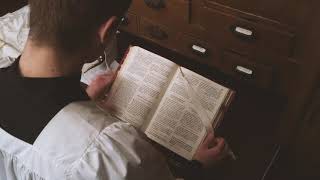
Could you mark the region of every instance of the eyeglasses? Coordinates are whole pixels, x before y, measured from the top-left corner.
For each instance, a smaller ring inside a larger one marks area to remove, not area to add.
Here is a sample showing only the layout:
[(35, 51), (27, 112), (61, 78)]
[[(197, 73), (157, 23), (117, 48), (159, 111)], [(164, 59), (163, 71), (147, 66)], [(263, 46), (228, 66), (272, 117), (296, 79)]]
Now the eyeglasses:
[[(86, 73), (92, 69), (102, 64), (104, 62), (108, 70), (109, 67), (109, 63), (108, 65), (107, 57), (108, 53), (112, 53), (106, 51), (111, 51), (111, 48), (106, 47), (103, 53), (103, 56), (101, 56), (97, 59), (91, 64), (86, 68), (83, 71), (83, 73)], [(110, 33), (112, 37), (112, 41), (108, 43), (111, 44), (109, 45), (114, 44), (111, 42), (115, 40), (117, 35), (121, 33), (120, 32), (119, 30), (121, 26), (125, 23), (126, 23), (127, 19), (126, 16), (122, 16), (122, 17), (117, 19), (118, 22), (115, 23), (115, 27), (117, 28), (111, 28), (114, 30)]]

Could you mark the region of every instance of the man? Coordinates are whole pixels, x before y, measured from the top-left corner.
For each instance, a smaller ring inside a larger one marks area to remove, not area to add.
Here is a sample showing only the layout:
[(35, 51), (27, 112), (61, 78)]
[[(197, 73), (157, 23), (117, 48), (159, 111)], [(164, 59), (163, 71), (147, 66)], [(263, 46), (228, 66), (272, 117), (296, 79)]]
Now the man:
[[(131, 0), (30, 0), (30, 33), (23, 54), (10, 67), (0, 70), (0, 100), (1, 115), (0, 124), (0, 179), (158, 179), (173, 179), (161, 155), (129, 124), (119, 122), (108, 114), (101, 112), (90, 99), (98, 100), (104, 89), (112, 84), (113, 76), (109, 74), (99, 76), (85, 92), (80, 86), (80, 77), (83, 64), (94, 60), (101, 55), (114, 36), (121, 18), (127, 10)], [(196, 155), (196, 160), (207, 166), (222, 158), (221, 152), (224, 145), (223, 138), (214, 138), (211, 134), (203, 144)], [(217, 145), (209, 148), (213, 144)]]

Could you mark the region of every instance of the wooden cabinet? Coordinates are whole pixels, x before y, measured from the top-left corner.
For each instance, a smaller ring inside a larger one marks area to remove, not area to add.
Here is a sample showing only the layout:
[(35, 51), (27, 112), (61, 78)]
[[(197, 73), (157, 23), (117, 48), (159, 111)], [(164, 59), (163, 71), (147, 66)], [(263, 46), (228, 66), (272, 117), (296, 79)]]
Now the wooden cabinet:
[[(183, 55), (177, 63), (186, 64), (193, 64), (194, 69), (203, 75), (218, 72), (224, 75), (222, 79), (230, 79), (238, 85), (249, 85), (245, 90), (236, 88), (238, 100), (237, 99), (231, 117), (226, 117), (230, 122), (226, 121), (226, 128), (230, 130), (226, 135), (230, 135), (231, 143), (236, 145), (235, 149), (240, 153), (240, 160), (225, 168), (225, 172), (221, 177), (225, 179), (261, 179), (266, 172), (268, 164), (272, 159), (274, 149), (280, 144), (285, 146), (294, 139), (293, 135), (299, 128), (300, 115), (304, 112), (304, 106), (298, 104), (304, 102), (309, 92), (302, 89), (305, 87), (311, 87), (312, 81), (305, 81), (307, 73), (315, 71), (317, 68), (308, 69), (306, 65), (311, 63), (311, 58), (315, 62), (313, 67), (318, 66), (319, 52), (313, 46), (314, 42), (319, 42), (319, 37), (316, 33), (320, 28), (312, 24), (319, 24), (317, 19), (320, 15), (314, 15), (319, 11), (316, 7), (320, 5), (319, 1), (283, 0), (171, 0), (155, 0), (151, 6), (144, 0), (134, 0), (129, 12), (137, 18), (137, 31), (133, 31), (127, 28), (123, 28), (124, 31), (140, 39), (153, 45), (149, 50), (154, 50), (160, 47), (176, 54)], [(220, 82), (226, 82), (216, 77), (212, 77)], [(243, 99), (245, 93), (249, 99)], [(233, 137), (239, 138), (232, 142)], [(290, 102), (285, 107), (285, 102)], [(154, 51), (163, 55), (160, 51)], [(234, 83), (228, 84), (233, 87)], [(165, 56), (170, 58), (176, 56)], [(148, 0), (149, 4), (153, 0)]]
[(319, 166), (320, 168), (320, 145), (319, 141), (320, 135), (320, 78), (318, 78), (318, 84), (311, 99), (307, 112), (304, 118), (303, 128), (301, 130), (298, 136), (295, 146), (295, 166), (297, 170), (297, 175), (305, 178), (306, 179), (311, 179), (315, 177), (320, 177)]
[[(299, 63), (295, 60), (294, 53), (297, 41), (297, 29), (300, 19), (298, 15), (304, 12), (300, 2), (296, 1), (283, 0), (279, 2), (272, 2), (264, 0), (255, 1), (251, 0), (240, 1), (204, 0), (162, 0), (156, 1), (151, 5), (144, 0), (134, 0), (129, 12), (130, 16), (135, 16), (137, 19), (137, 31), (123, 27), (125, 31), (129, 32), (167, 48), (173, 51), (183, 54), (197, 62), (204, 63), (225, 73), (230, 74), (235, 78), (254, 84), (258, 87), (267, 89), (271, 91), (287, 95), (290, 90), (290, 84), (294, 81), (292, 77), (295, 77), (294, 70), (299, 69)], [(225, 52), (232, 52), (241, 56), (241, 59), (246, 59), (246, 63), (240, 63), (239, 66), (243, 64), (254, 69), (257, 76), (255, 80), (243, 78), (246, 74), (241, 71), (237, 73), (231, 72), (231, 64), (237, 66), (235, 61), (225, 57)], [(285, 12), (281, 13), (285, 8)], [(201, 54), (205, 51), (205, 55)], [(263, 79), (261, 83), (260, 78)]]

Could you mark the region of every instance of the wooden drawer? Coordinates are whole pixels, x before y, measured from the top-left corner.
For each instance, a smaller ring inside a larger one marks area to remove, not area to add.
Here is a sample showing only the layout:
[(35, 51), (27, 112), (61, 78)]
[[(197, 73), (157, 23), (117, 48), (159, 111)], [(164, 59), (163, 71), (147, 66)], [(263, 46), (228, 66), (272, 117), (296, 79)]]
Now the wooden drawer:
[(199, 38), (192, 37), (181, 33), (181, 34), (178, 35), (178, 38), (176, 42), (176, 46), (179, 52), (184, 55), (191, 58), (201, 62), (207, 64), (217, 65), (219, 56), (218, 54), (218, 50), (216, 47), (209, 43), (199, 39)]
[(221, 9), (232, 9), (244, 13), (249, 14), (253, 14), (259, 17), (263, 17), (264, 19), (268, 19), (273, 22), (278, 23), (285, 25), (295, 26), (296, 24), (297, 16), (301, 15), (301, 11), (299, 11), (299, 6), (308, 6), (310, 3), (302, 1), (282, 0), (243, 0), (239, 1), (231, 0), (205, 0), (205, 4), (209, 7), (213, 7)]
[(175, 43), (176, 33), (171, 29), (163, 25), (159, 25), (158, 23), (152, 21), (145, 18), (141, 18), (140, 20), (139, 33), (142, 37), (152, 41), (165, 47), (169, 48), (173, 48), (175, 47)]
[(171, 28), (176, 27), (174, 28), (178, 28), (180, 23), (181, 24), (187, 24), (189, 19), (189, 1), (187, 0), (176, 0), (160, 1), (158, 2), (163, 2), (162, 5), (147, 5), (144, 0), (133, 0), (131, 7), (130, 6), (129, 12), (131, 12), (134, 14), (150, 19), (155, 22), (166, 25)]
[(268, 88), (272, 85), (273, 75), (273, 71), (271, 67), (265, 65), (253, 63), (246, 57), (241, 56), (232, 52), (226, 51), (223, 54), (221, 65), (222, 70), (226, 73), (236, 78), (244, 80), (257, 85), (260, 87), (264, 88)]
[(258, 49), (270, 49), (276, 53), (280, 55), (287, 56), (291, 56), (291, 53), (294, 42), (294, 35), (290, 33), (285, 31), (281, 31), (273, 27), (257, 23), (215, 10), (203, 7), (201, 10), (201, 16), (195, 21), (205, 28), (207, 32), (210, 36), (213, 42), (220, 44), (227, 49), (229, 49), (245, 55), (249, 55)]
[(119, 28), (124, 31), (130, 32), (136, 34), (138, 33), (138, 24), (137, 17), (134, 15), (130, 13), (126, 13), (128, 14), (124, 17), (121, 27)]

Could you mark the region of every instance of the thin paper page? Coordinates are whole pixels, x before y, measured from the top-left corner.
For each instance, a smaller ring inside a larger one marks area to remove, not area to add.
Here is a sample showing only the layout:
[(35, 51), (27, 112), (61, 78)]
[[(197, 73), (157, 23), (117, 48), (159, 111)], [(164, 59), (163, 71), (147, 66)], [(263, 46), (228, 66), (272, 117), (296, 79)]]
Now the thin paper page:
[[(188, 92), (188, 87), (180, 71), (177, 71), (174, 77), (155, 114), (146, 132), (147, 136), (187, 159), (191, 160), (200, 143), (202, 142), (206, 134), (206, 130), (202, 122), (200, 112), (196, 111), (199, 107), (195, 107), (191, 96)], [(183, 72), (197, 94), (198, 94), (199, 100), (202, 104), (200, 108), (203, 108), (207, 113), (212, 123), (215, 116), (220, 107), (221, 104), (228, 91), (228, 89), (209, 80), (187, 69), (183, 68)]]
[(176, 64), (166, 59), (147, 51), (137, 47), (135, 47), (130, 49), (130, 51), (123, 67), (118, 75), (117, 79), (111, 91), (111, 95), (109, 103), (113, 105), (116, 111), (115, 114), (119, 118), (132, 124), (139, 128), (141, 128), (148, 119), (150, 115), (159, 103), (161, 97), (174, 73), (177, 68)]
[[(213, 116), (218, 113), (219, 110), (229, 91), (229, 89), (218, 84), (206, 78), (202, 77), (202, 76), (182, 67), (183, 68), (181, 68), (183, 72), (185, 77), (180, 73), (177, 77), (177, 81), (181, 83), (181, 82), (185, 81), (182, 79), (187, 79), (187, 80), (197, 94), (198, 99), (199, 97), (199, 102), (201, 102), (203, 108), (208, 112), (209, 116)], [(211, 118), (212, 122), (214, 119)]]
[(190, 96), (191, 102), (194, 106), (193, 107), (200, 117), (201, 120), (203, 125), (205, 126), (207, 134), (208, 133), (213, 133), (214, 135), (212, 124), (209, 113), (208, 112), (206, 107), (203, 107), (202, 103), (201, 98), (197, 93), (194, 88), (192, 84), (185, 75), (182, 69), (182, 67), (179, 68), (181, 74), (183, 78), (181, 79), (184, 81), (182, 81), (187, 88), (188, 95)]

